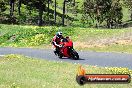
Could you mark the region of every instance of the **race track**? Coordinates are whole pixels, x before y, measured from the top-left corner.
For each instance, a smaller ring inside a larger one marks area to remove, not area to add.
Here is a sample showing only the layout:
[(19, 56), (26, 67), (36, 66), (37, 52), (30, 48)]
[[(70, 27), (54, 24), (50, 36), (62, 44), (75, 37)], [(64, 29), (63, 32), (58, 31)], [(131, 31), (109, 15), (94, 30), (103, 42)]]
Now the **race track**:
[(49, 49), (40, 49), (24, 48), (9, 48), (5, 47), (7, 48), (0, 48), (0, 57), (1, 55), (12, 54), (19, 54), (35, 58), (37, 58), (51, 60), (58, 61), (62, 61), (74, 63), (86, 64), (91, 65), (103, 66), (104, 68), (104, 66), (107, 67), (126, 67), (130, 69), (132, 69), (132, 54), (118, 53), (112, 53), (96, 52), (85, 52), (87, 51), (80, 52), (82, 51), (78, 52), (80, 57), (80, 60), (73, 60), (68, 58), (66, 59), (60, 59), (54, 55), (53, 51)]

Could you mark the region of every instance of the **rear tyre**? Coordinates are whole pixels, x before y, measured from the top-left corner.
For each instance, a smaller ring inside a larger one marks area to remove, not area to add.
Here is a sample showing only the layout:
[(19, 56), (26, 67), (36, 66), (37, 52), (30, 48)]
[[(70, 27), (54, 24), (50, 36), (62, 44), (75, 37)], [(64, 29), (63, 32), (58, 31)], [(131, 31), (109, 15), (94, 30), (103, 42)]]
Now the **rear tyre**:
[(79, 58), (79, 55), (78, 54), (74, 49), (71, 54), (73, 59), (76, 60), (80, 59)]

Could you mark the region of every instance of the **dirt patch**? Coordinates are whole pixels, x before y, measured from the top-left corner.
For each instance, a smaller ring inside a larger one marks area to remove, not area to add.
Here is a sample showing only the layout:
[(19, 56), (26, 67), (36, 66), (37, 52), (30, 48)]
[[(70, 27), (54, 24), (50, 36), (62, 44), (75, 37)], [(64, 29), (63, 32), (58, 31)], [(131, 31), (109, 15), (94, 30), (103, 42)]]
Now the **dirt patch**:
[(100, 47), (105, 47), (105, 45), (93, 43), (83, 42), (76, 41), (78, 42), (74, 42), (74, 47), (87, 48), (98, 47), (102, 48)]
[(114, 44), (119, 45), (132, 45), (132, 40), (130, 39), (100, 39), (102, 40), (94, 41), (86, 42), (82, 42), (78, 41), (74, 43), (74, 47), (86, 48), (90, 48), (97, 47), (102, 48), (106, 46), (109, 46)]
[(127, 45), (132, 45), (132, 40), (119, 40), (114, 43), (118, 44)]
[(87, 48), (98, 47), (102, 47), (114, 45), (132, 45), (132, 30), (131, 30), (129, 31), (128, 31), (124, 33), (124, 32), (118, 35), (113, 35), (109, 37), (102, 37), (98, 36), (100, 37), (95, 37), (89, 38), (85, 37), (84, 41), (83, 39), (80, 41), (75, 42), (74, 46), (75, 44), (75, 47)]

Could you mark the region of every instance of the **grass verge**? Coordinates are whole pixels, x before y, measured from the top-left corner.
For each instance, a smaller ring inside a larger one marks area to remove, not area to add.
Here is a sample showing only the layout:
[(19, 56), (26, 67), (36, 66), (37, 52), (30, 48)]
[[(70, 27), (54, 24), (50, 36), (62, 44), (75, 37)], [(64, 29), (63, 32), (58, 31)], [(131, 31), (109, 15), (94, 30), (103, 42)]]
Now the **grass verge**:
[(107, 46), (109, 45), (101, 47), (96, 46), (92, 47), (76, 47), (77, 50), (92, 51), (101, 52), (113, 52), (126, 53), (130, 53), (131, 55), (132, 51), (132, 45), (120, 45), (112, 44), (114, 45), (111, 45)]
[[(132, 30), (131, 28), (121, 29), (103, 29), (89, 28), (71, 27), (60, 27), (61, 31), (63, 32), (64, 36), (70, 36), (70, 37), (73, 41), (76, 49), (81, 50), (90, 50), (108, 52), (123, 52), (132, 53)], [(57, 31), (58, 31), (59, 27), (53, 26), (37, 27), (39, 26), (30, 26), (12, 25), (8, 25), (0, 24), (0, 46), (9, 47), (22, 47), (41, 48), (50, 48), (51, 46), (51, 40)]]
[[(82, 86), (80, 86), (76, 83), (75, 79), (77, 71), (77, 69), (79, 65), (77, 64), (73, 64), (65, 62), (57, 62), (44, 60), (38, 59), (33, 59), (28, 57), (17, 55), (7, 55), (9, 56), (0, 57), (0, 88), (82, 88), (80, 87), (87, 88), (130, 88), (132, 87), (132, 83), (128, 84), (90, 84)], [(94, 73), (99, 74), (106, 74), (121, 73), (125, 71), (127, 73), (131, 73), (132, 75), (132, 71), (126, 68), (107, 68), (92, 66), (87, 65), (83, 65), (84, 69), (85, 67), (87, 71), (87, 73), (92, 74)]]

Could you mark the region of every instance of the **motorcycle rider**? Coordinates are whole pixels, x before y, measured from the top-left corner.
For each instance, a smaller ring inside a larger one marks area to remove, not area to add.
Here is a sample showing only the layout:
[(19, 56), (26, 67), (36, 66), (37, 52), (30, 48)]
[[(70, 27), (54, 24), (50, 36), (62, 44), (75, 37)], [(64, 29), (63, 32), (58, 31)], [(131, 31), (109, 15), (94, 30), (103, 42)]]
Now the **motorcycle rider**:
[(52, 44), (55, 46), (55, 50), (54, 53), (56, 54), (60, 54), (60, 47), (61, 49), (62, 45), (60, 45), (61, 40), (65, 37), (62, 36), (62, 32), (57, 32), (55, 36), (54, 36), (52, 40)]

